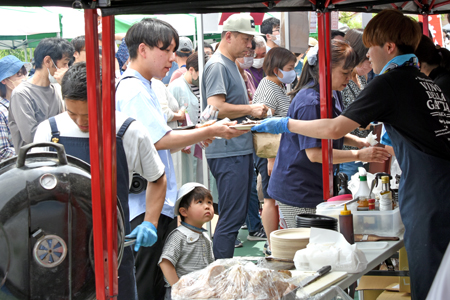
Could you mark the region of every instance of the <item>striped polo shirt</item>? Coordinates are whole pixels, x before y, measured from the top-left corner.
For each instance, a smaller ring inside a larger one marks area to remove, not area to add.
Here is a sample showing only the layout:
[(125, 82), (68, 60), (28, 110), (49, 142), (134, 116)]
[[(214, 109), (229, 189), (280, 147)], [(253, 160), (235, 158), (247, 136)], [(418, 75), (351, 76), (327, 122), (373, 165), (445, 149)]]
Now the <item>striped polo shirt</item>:
[[(175, 268), (178, 278), (182, 276), (204, 268), (214, 261), (214, 259), (211, 241), (206, 232), (199, 233), (192, 230), (183, 225), (181, 225), (171, 232), (167, 238), (165, 243), (161, 257), (158, 263), (159, 265), (163, 258), (171, 262)], [(165, 278), (166, 286), (170, 286)]]

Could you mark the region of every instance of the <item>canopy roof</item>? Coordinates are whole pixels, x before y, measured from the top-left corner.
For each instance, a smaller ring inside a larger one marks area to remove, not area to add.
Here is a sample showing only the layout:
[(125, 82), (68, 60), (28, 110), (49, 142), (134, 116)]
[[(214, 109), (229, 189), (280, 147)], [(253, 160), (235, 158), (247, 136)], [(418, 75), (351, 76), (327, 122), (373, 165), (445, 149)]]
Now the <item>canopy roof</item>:
[[(55, 37), (59, 35), (61, 30), (60, 16), (44, 8), (40, 7), (27, 8), (19, 7), (0, 7), (0, 14), (3, 26), (0, 27), (0, 49), (13, 49), (27, 47), (35, 47), (40, 40), (47, 37)], [(28, 25), (32, 23), (32, 27)]]
[[(420, 0), (392, 2), (396, 0), (316, 0), (292, 0), (267, 1), (263, 3), (261, 0), (196, 0), (192, 1), (180, 0), (99, 0), (93, 3), (95, 3), (102, 7), (102, 15), (143, 14), (168, 13), (172, 14), (177, 13), (201, 13), (224, 12), (257, 12), (282, 11), (313, 11), (327, 7), (331, 10), (367, 12), (376, 12), (388, 8), (394, 8), (401, 9), (404, 13), (416, 14), (429, 13), (427, 14), (450, 13), (450, 0)], [(89, 0), (2, 0), (2, 5), (25, 6), (30, 6), (30, 2), (34, 6), (61, 6), (83, 8), (90, 8), (93, 2)], [(110, 2), (110, 6), (106, 5)]]

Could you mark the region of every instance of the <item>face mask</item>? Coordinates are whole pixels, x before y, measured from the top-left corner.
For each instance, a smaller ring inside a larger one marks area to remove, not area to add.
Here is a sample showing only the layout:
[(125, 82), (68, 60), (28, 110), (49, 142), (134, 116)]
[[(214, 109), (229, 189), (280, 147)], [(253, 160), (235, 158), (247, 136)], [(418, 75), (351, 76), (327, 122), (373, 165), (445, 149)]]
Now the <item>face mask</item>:
[(253, 62), (252, 66), (256, 69), (258, 69), (262, 68), (264, 62), (264, 58), (260, 58), (262, 59), (254, 59)]
[(272, 38), (272, 42), (278, 46), (282, 45), (281, 44), (281, 38), (280, 40), (279, 35), (273, 35), (271, 36)]
[(198, 75), (197, 79), (194, 79), (192, 76), (192, 83), (193, 85), (198, 87), (199, 85), (199, 77)]
[(48, 78), (51, 84), (52, 83), (58, 83), (56, 79), (52, 76), (48, 68), (47, 67), (48, 71)]
[(278, 70), (283, 74), (283, 78), (280, 78), (277, 74), (276, 76), (281, 82), (286, 84), (290, 84), (295, 80), (296, 74), (295, 70), (288, 71)]
[[(50, 83), (58, 83), (56, 79), (52, 76), (48, 68), (47, 67), (48, 71), (48, 76)], [(57, 70), (59, 69), (56, 65), (53, 60), (52, 61), (54, 65)]]
[(14, 81), (8, 78), (6, 79), (12, 83), (12, 88), (8, 86), (11, 90), (13, 90), (22, 82), (26, 80), (24, 79), (20, 80), (22, 79), (14, 80)]
[(245, 70), (245, 69), (249, 69), (253, 64), (254, 58), (252, 57), (244, 57), (244, 62), (242, 63), (238, 61), (241, 68)]

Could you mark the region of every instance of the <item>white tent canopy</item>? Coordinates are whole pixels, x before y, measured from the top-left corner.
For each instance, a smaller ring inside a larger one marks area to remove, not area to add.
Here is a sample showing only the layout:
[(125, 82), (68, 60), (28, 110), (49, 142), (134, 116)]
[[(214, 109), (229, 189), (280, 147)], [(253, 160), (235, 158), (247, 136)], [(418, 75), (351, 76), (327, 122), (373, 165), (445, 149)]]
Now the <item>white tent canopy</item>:
[(28, 47), (34, 42), (46, 37), (58, 36), (61, 30), (59, 16), (44, 8), (32, 8), (10, 7), (0, 7), (0, 18), (3, 24), (0, 28), (0, 49), (13, 49), (21, 47)]

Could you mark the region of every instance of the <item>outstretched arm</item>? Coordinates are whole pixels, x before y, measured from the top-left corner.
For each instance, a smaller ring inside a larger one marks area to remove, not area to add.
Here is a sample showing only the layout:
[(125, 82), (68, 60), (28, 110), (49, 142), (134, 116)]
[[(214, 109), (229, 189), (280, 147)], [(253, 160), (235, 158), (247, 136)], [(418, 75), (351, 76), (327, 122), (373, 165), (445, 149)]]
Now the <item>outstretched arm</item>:
[(306, 121), (290, 119), (288, 123), (288, 128), (290, 132), (299, 134), (315, 138), (322, 139), (338, 139), (342, 137), (356, 128), (361, 127), (358, 123), (344, 116), (339, 116), (332, 119), (321, 119)]
[(339, 116), (332, 119), (328, 119), (306, 120), (308, 121), (291, 119), (289, 117), (281, 118), (269, 118), (264, 120), (258, 125), (252, 128), (252, 131), (261, 132), (266, 132), (275, 134), (289, 132), (300, 134), (302, 135), (319, 139), (338, 139), (360, 126), (358, 123), (344, 116)]

